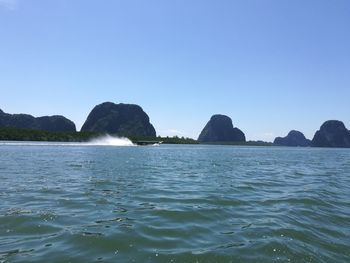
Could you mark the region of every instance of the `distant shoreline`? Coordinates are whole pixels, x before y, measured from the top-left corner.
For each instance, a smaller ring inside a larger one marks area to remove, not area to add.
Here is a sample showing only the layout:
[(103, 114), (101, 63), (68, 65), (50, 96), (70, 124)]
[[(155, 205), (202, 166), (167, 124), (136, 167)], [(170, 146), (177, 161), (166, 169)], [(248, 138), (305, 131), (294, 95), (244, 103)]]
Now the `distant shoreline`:
[(200, 142), (195, 139), (175, 136), (173, 137), (163, 137), (159, 136), (155, 137), (139, 137), (116, 134), (99, 133), (91, 132), (55, 132), (30, 129), (24, 129), (9, 127), (0, 128), (0, 141), (15, 142), (47, 142), (78, 143), (86, 143), (104, 136), (110, 136), (122, 138), (128, 138), (132, 143), (137, 144), (138, 141), (155, 141), (160, 142), (163, 144), (176, 144), (199, 145), (216, 145), (239, 146), (250, 146), (283, 147), (289, 147), (296, 148), (294, 147), (313, 148), (346, 148), (348, 147), (312, 146), (286, 146), (275, 144), (271, 142), (259, 141), (233, 142)]
[(118, 137), (124, 137), (130, 139), (134, 144), (138, 141), (161, 141), (165, 144), (200, 144), (195, 140), (190, 138), (178, 137), (177, 136), (173, 137), (138, 137), (125, 135), (90, 132), (53, 132), (40, 130), (28, 129), (24, 129), (9, 127), (0, 128), (0, 141), (10, 141), (51, 142), (88, 142), (94, 139), (108, 135)]
[[(18, 142), (22, 141), (37, 142), (88, 142), (92, 140), (106, 135), (106, 133), (82, 132), (53, 132), (40, 130), (28, 129), (22, 129), (10, 127), (6, 127), (4, 128), (0, 128), (0, 141), (11, 141)], [(190, 138), (180, 137), (176, 136), (172, 137), (160, 137), (162, 136), (154, 137), (139, 137), (123, 135), (110, 134), (108, 135), (119, 137), (125, 137), (129, 139), (134, 143), (141, 141), (147, 140), (152, 141), (160, 141), (164, 144), (191, 144), (214, 145), (226, 145), (249, 146), (274, 146), (274, 144), (270, 142), (257, 141), (237, 142), (215, 142), (201, 143), (194, 139)]]

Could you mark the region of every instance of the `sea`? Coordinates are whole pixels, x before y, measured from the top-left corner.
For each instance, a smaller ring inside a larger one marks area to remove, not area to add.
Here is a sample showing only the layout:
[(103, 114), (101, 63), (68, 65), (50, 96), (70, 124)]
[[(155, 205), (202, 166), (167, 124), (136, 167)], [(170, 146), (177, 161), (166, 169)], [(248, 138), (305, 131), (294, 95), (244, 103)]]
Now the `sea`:
[(0, 142), (0, 262), (233, 262), (281, 262), (350, 263), (350, 149), (265, 147), (198, 145), (174, 145), (136, 146), (124, 139), (116, 140), (110, 139), (104, 142), (80, 143)]

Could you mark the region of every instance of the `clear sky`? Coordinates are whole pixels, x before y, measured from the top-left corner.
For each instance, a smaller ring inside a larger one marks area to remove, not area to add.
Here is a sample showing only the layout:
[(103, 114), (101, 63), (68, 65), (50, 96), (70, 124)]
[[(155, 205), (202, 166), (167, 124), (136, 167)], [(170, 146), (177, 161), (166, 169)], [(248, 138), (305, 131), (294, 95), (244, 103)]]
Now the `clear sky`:
[(340, 119), (350, 129), (350, 0), (327, 1), (315, 0), (157, 0), (0, 0), (0, 109), (10, 113), (27, 113), (37, 116), (61, 114), (74, 121), (79, 130), (94, 105), (107, 101), (139, 104), (148, 114), (159, 135), (178, 135), (196, 138), (211, 116), (218, 113), (230, 116), (235, 126), (243, 130), (248, 140), (273, 140), (275, 136), (286, 135), (290, 129), (301, 130), (309, 139), (324, 121), (330, 119)]

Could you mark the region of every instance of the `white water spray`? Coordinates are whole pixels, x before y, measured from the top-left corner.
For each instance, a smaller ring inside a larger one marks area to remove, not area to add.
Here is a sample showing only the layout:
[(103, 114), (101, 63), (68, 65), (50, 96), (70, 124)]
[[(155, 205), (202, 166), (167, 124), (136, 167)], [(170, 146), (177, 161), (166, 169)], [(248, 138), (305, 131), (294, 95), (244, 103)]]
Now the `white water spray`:
[(1, 145), (24, 146), (135, 146), (128, 138), (120, 137), (114, 137), (110, 135), (106, 135), (104, 136), (98, 137), (87, 142), (45, 142), (25, 141), (21, 142), (17, 141), (0, 141), (0, 147)]
[(104, 135), (106, 136), (96, 138), (87, 143), (83, 143), (84, 145), (99, 146), (134, 146), (134, 145), (128, 138), (122, 137), (115, 137), (108, 135)]

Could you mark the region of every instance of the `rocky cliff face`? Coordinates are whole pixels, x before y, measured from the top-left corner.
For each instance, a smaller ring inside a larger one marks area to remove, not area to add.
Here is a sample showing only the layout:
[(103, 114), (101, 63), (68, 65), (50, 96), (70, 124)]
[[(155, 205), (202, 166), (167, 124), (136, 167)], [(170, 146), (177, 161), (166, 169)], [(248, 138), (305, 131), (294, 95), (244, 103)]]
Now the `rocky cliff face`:
[(147, 115), (140, 106), (131, 104), (116, 104), (109, 102), (105, 102), (94, 107), (88, 116), (87, 119), (82, 127), (81, 131), (88, 131), (104, 133), (115, 134), (121, 136), (141, 136), (154, 137), (156, 136), (156, 132)]
[(0, 109), (0, 127), (10, 127), (26, 129), (30, 129), (50, 131), (57, 132), (75, 132), (76, 128), (74, 123), (68, 119), (62, 116), (48, 116), (40, 117), (36, 118), (31, 115), (25, 114), (9, 114), (4, 112)]
[(237, 128), (233, 128), (232, 120), (228, 116), (222, 115), (213, 115), (202, 131), (198, 138), (198, 141), (203, 142), (246, 142), (245, 136), (243, 132)]
[(336, 120), (330, 120), (325, 122), (315, 134), (313, 139), (312, 142), (312, 146), (319, 147), (345, 147), (349, 148), (350, 146), (350, 132), (345, 126), (343, 122)]
[(306, 147), (311, 145), (311, 141), (307, 139), (306, 138), (303, 133), (293, 130), (291, 131), (290, 131), (286, 137), (278, 137), (274, 140), (274, 144), (276, 145), (285, 146), (295, 146)]

